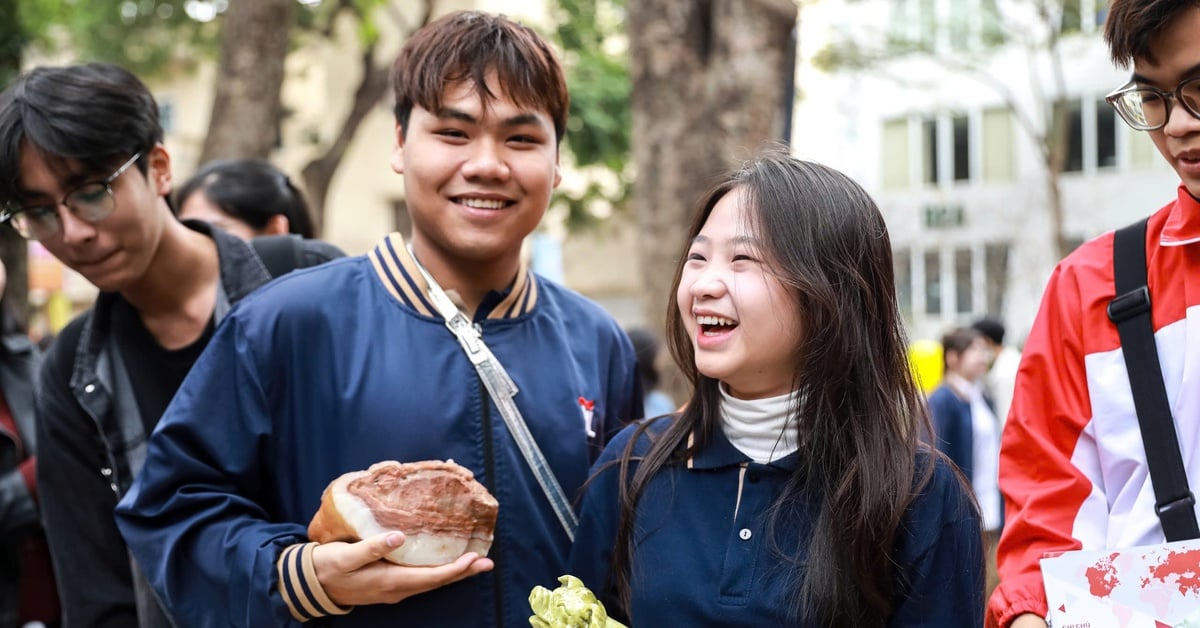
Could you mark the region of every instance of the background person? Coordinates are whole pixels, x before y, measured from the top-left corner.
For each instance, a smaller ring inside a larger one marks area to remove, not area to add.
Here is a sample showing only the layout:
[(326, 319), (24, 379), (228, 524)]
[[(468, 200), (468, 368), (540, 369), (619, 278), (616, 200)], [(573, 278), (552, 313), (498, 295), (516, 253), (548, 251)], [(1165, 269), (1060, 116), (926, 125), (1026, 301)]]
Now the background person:
[(927, 398), (936, 439), (935, 445), (955, 463), (969, 481), (980, 506), (985, 540), (985, 555), (987, 559), (987, 590), (988, 594), (996, 586), (995, 563), (995, 549), (1003, 522), (1001, 497), (998, 486), (998, 463), (1000, 426), (991, 402), (984, 389), (984, 380), (993, 357), (987, 338), (975, 328), (955, 328), (943, 336), (944, 376), (941, 385)]
[(674, 413), (678, 407), (668, 395), (659, 388), (660, 380), (660, 372), (658, 366), (660, 351), (660, 344), (657, 337), (647, 329), (637, 328), (628, 331), (629, 337), (634, 347), (638, 363), (638, 372), (644, 394), (644, 410), (647, 417), (654, 417)]
[(315, 238), (311, 213), (304, 195), (293, 184), (288, 176), (268, 162), (260, 159), (213, 160), (202, 167), (178, 189), (174, 196), (174, 204), (180, 218), (203, 220), (243, 239), (266, 235), (297, 234), (304, 238)]
[(13, 304), (6, 295), (7, 277), (5, 266), (0, 262), (0, 398), (0, 628), (17, 628), (36, 621), (51, 627), (59, 625), (60, 609), (47, 546), (41, 525), (37, 500), (35, 419), (34, 412), (34, 379), (39, 358), (38, 352), (17, 319)]
[(992, 317), (983, 317), (973, 322), (971, 327), (983, 334), (992, 352), (993, 357), (984, 381), (986, 390), (994, 408), (1001, 428), (1006, 420), (1013, 396), (1016, 375), (1020, 360), (1020, 352), (1004, 343), (1006, 336), (1006, 328), (999, 319)]

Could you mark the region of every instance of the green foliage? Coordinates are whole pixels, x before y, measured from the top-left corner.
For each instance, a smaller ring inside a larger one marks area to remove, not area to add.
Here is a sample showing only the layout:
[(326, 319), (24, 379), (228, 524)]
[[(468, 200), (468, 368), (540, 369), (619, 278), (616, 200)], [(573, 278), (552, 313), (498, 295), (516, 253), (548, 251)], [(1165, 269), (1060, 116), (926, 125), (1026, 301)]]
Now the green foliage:
[(216, 21), (202, 22), (192, 18), (187, 12), (185, 0), (18, 0), (21, 22), (33, 45), (47, 53), (68, 53), (76, 59), (106, 61), (119, 64), (144, 77), (154, 76), (200, 55), (210, 54), (215, 51), (218, 31)]
[(19, 22), (17, 0), (0, 0), (0, 87), (6, 85), (14, 79), (19, 71), (22, 52), (26, 40), (26, 36)]
[[(215, 57), (219, 49), (220, 12), (229, 2), (246, 0), (0, 0), (16, 2), (20, 24), (25, 36), (20, 45), (29, 46), (46, 54), (66, 54), (79, 61), (106, 61), (120, 65), (147, 79), (190, 69), (196, 60)], [(320, 28), (323, 15), (331, 13), (339, 3), (327, 2), (312, 6), (303, 3), (295, 13), (298, 27)], [(384, 0), (354, 0), (355, 5), (374, 6), (381, 4)], [(10, 42), (5, 32), (1, 41)]]
[(567, 208), (567, 226), (572, 229), (586, 226), (597, 219), (589, 209), (595, 202), (607, 202), (618, 210), (625, 205), (630, 193), (630, 182), (627, 171), (630, 155), (631, 112), (627, 46), (624, 37), (625, 0), (557, 0), (555, 15), (559, 22), (553, 36), (562, 51), (571, 98), (566, 146), (572, 155), (574, 164), (582, 168), (599, 167), (613, 172), (619, 180), (615, 192), (595, 183), (589, 184), (582, 193), (560, 193), (559, 199)]

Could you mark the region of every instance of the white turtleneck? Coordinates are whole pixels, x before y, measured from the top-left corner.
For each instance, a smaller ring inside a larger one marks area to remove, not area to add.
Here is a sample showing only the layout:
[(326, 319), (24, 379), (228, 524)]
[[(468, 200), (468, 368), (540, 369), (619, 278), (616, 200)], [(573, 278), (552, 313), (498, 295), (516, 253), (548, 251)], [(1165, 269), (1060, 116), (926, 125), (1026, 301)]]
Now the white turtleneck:
[(789, 425), (789, 412), (794, 404), (796, 392), (773, 397), (751, 400), (739, 399), (729, 395), (722, 383), (720, 387), (721, 397), (721, 424), (727, 438), (734, 447), (751, 458), (754, 462), (764, 464), (785, 457), (798, 449), (796, 425)]

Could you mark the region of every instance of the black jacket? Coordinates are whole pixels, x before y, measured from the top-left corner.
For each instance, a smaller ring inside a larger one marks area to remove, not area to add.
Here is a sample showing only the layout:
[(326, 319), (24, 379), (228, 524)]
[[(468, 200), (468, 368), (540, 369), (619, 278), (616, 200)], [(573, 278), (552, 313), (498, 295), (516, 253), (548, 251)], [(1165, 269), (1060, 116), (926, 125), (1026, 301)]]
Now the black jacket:
[[(142, 579), (134, 577), (128, 552), (113, 520), (113, 510), (144, 461), (147, 435), (120, 352), (111, 333), (112, 307), (120, 295), (101, 292), (92, 308), (70, 323), (57, 338), (40, 373), (41, 391), (37, 400), (39, 455), (37, 465), (39, 492), (64, 614), (64, 628), (117, 628), (170, 626)], [(220, 279), (214, 317), (219, 321), (233, 304), (272, 278), (251, 244), (196, 220), (184, 224), (213, 238), (218, 250)], [(316, 264), (344, 255), (336, 247), (317, 240), (300, 241), (303, 266)]]
[[(34, 421), (34, 376), (39, 358), (38, 352), (28, 338), (20, 334), (0, 336), (0, 386), (18, 432), (15, 436), (0, 426), (0, 628), (16, 627), (19, 604), (20, 562), (19, 543), (30, 535), (39, 533), (40, 523), (37, 506), (19, 470), (20, 462), (34, 454), (36, 441)], [(17, 448), (17, 441), (22, 442), (23, 452)]]

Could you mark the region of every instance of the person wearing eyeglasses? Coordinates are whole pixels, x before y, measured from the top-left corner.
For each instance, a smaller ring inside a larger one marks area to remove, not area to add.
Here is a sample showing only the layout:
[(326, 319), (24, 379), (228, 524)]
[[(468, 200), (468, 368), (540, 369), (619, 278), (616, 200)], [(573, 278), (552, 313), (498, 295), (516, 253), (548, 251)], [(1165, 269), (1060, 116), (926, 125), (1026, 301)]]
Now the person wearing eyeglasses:
[[(249, 243), (199, 221), (180, 222), (166, 201), (172, 186), (171, 159), (164, 145), (157, 104), (145, 85), (130, 72), (112, 65), (96, 63), (63, 67), (39, 67), (21, 76), (0, 95), (0, 220), (45, 248), (100, 289), (95, 305), (63, 329), (50, 349), (39, 375), (40, 390), (36, 400), (37, 479), (43, 517), (67, 625), (90, 627), (170, 626), (143, 580), (134, 575), (127, 548), (116, 527), (112, 511), (143, 463), (147, 438), (191, 366), (213, 334), (216, 323), (234, 302), (271, 279)], [(312, 241), (302, 244), (325, 260), (341, 254), (326, 243)]]
[[(1117, 293), (1114, 283), (1114, 232), (1109, 232), (1083, 245), (1060, 263), (1051, 277), (1022, 356), (1009, 416), (1002, 438), (999, 484), (1006, 500), (1006, 520), (998, 551), (1000, 584), (990, 599), (988, 624), (1005, 628), (1045, 627), (1048, 607), (1038, 561), (1048, 552), (1113, 549), (1164, 543), (1166, 537), (1156, 509), (1157, 500), (1132, 397), (1121, 339), (1106, 310)], [(1112, 0), (1104, 32), (1115, 64), (1133, 70), (1130, 81), (1106, 98), (1129, 127), (1145, 132), (1181, 180), (1174, 199), (1148, 217), (1145, 246), (1154, 338), (1163, 380), (1190, 486), (1200, 483), (1200, 338), (1200, 200), (1200, 2), (1172, 0)]]

